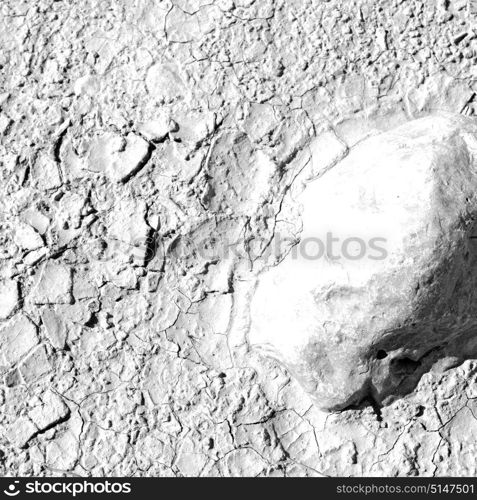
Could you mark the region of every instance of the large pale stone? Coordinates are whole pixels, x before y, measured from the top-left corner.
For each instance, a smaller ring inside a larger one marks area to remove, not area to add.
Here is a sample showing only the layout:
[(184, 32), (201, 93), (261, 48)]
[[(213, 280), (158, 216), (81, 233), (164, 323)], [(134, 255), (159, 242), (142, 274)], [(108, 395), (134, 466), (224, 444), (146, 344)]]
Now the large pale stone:
[[(302, 196), (303, 214), (303, 230), (300, 242), (281, 263), (265, 272), (260, 278), (251, 307), (250, 343), (283, 362), (323, 409), (339, 409), (369, 398), (380, 404), (386, 397), (407, 391), (430, 362), (450, 354), (461, 358), (476, 350), (477, 314), (477, 239), (472, 239), (477, 211), (477, 127), (472, 119), (451, 115), (440, 115), (417, 120), (362, 142), (341, 163), (307, 186)], [(318, 259), (320, 246), (316, 238), (329, 246)]]

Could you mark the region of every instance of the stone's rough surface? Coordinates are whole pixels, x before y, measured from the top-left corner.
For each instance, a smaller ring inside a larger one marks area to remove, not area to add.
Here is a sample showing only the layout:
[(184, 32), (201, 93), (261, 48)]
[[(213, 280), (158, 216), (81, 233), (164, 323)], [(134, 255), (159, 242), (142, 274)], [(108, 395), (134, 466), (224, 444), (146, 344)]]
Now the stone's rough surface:
[(46, 392), (42, 398), (40, 403), (31, 410), (28, 415), (39, 431), (43, 431), (57, 422), (67, 417), (69, 413), (69, 409), (60, 396), (50, 390)]
[(36, 327), (30, 319), (23, 315), (18, 314), (0, 329), (0, 345), (4, 360), (9, 365), (15, 364), (38, 343), (37, 332)]
[[(476, 11), (473, 1), (371, 0), (284, 1), (280, 0), (152, 0), (84, 2), (1, 0), (0, 48), (0, 476), (199, 476), (477, 475), (476, 361), (460, 362), (459, 352), (474, 352), (477, 342), (472, 336), (462, 337), (415, 363), (415, 357), (397, 363), (399, 370), (418, 373), (435, 358), (433, 369), (423, 375), (416, 389), (379, 410), (375, 404), (333, 414), (322, 412), (284, 365), (248, 346), (250, 303), (258, 273), (282, 260), (300, 234), (302, 219), (297, 201), (304, 186), (319, 182), (366, 138), (437, 111), (476, 116)], [(382, 368), (396, 354), (383, 345), (378, 355)], [(37, 234), (24, 239), (21, 224), (28, 224)], [(331, 280), (340, 280), (338, 260)], [(333, 333), (334, 322), (323, 325)]]
[(19, 369), (24, 381), (28, 384), (36, 381), (49, 372), (52, 368), (49, 360), (45, 345), (40, 345), (32, 351), (20, 365)]
[(62, 304), (69, 303), (71, 299), (71, 292), (72, 282), (71, 271), (66, 265), (49, 261), (41, 266), (35, 276), (34, 284), (32, 292), (32, 299), (35, 304)]
[(179, 74), (178, 69), (174, 64), (166, 64), (154, 64), (148, 71), (145, 79), (145, 83), (150, 94), (160, 102), (173, 100), (182, 97), (186, 91), (184, 84)]
[(109, 133), (102, 136), (93, 144), (89, 153), (89, 169), (96, 172), (105, 172), (113, 181), (120, 182), (125, 182), (141, 169), (147, 158), (149, 151), (149, 145), (145, 140), (138, 136), (131, 133), (124, 137), (115, 134)]
[(455, 356), (468, 356), (476, 352), (466, 352), (466, 341), (477, 334), (477, 248), (473, 240), (477, 215), (477, 125), (468, 118), (445, 115), (420, 119), (362, 142), (340, 163), (317, 181), (311, 182), (302, 194), (303, 214), (303, 229), (300, 242), (281, 263), (261, 276), (253, 302), (250, 342), (261, 346), (284, 363), (298, 378), (320, 407), (327, 409), (342, 408), (369, 396), (379, 402), (409, 385), (409, 378), (421, 376), (426, 359), (453, 347)]
[(60, 315), (56, 314), (53, 310), (49, 309), (45, 309), (41, 314), (42, 323), (45, 326), (46, 334), (52, 345), (56, 348), (61, 349), (65, 347), (67, 333), (66, 326)]
[(38, 211), (33, 209), (27, 209), (24, 214), (24, 220), (40, 234), (42, 235), (45, 234), (49, 224), (49, 219), (45, 215)]
[(28, 442), (38, 434), (45, 431), (49, 428), (68, 417), (70, 410), (59, 396), (51, 391), (47, 391), (41, 401), (29, 411), (27, 416), (23, 416), (11, 425), (8, 431), (8, 440), (16, 446), (20, 448), (24, 447)]
[(161, 141), (167, 136), (169, 132), (176, 130), (177, 125), (165, 114), (160, 114), (160, 115), (149, 121), (139, 124), (138, 130), (142, 136), (151, 141)]
[(44, 154), (39, 156), (32, 169), (32, 177), (34, 178), (37, 189), (48, 190), (61, 186), (62, 182), (58, 166), (54, 160), (49, 156)]
[(13, 313), (18, 304), (19, 298), (19, 286), (17, 281), (11, 280), (0, 283), (0, 319), (5, 319)]
[(16, 228), (15, 237), (15, 242), (21, 249), (26, 250), (35, 250), (43, 246), (43, 242), (39, 234), (30, 226), (26, 224), (21, 224)]
[(37, 433), (37, 429), (33, 422), (27, 417), (22, 416), (13, 424), (12, 424), (8, 430), (8, 440), (17, 447), (21, 448), (25, 446), (32, 437)]

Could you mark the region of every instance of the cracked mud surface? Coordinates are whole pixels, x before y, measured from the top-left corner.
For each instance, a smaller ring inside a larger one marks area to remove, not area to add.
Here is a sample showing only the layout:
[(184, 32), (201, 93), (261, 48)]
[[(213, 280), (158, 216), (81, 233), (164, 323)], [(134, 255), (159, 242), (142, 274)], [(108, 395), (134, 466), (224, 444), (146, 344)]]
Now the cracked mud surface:
[[(410, 394), (380, 409), (372, 405), (331, 414), (318, 411), (309, 397), (279, 364), (247, 347), (248, 305), (259, 272), (285, 257), (266, 252), (277, 233), (296, 239), (300, 231), (299, 207), (293, 202), (305, 183), (332, 168), (366, 137), (438, 111), (475, 115), (476, 7), (474, 1), (364, 1), (290, 2), (259, 0), (94, 2), (10, 0), (0, 5), (0, 107), (1, 219), (0, 350), (1, 354), (0, 473), (13, 475), (288, 476), (353, 475), (474, 475), (477, 434), (477, 362), (441, 359)], [(235, 249), (226, 253), (223, 242)]]

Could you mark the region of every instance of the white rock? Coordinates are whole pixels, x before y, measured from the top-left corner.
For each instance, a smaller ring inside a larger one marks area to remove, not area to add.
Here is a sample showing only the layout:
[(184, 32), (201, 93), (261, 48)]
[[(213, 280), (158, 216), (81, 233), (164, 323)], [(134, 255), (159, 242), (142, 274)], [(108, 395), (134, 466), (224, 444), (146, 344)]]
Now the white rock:
[(214, 113), (210, 112), (198, 112), (178, 113), (180, 112), (173, 114), (175, 122), (177, 120), (177, 129), (174, 133), (174, 137), (180, 138), (183, 143), (189, 145), (194, 149), (211, 134), (215, 127), (216, 118)]
[(44, 190), (54, 189), (61, 186), (62, 182), (58, 167), (55, 161), (50, 157), (43, 153), (36, 161), (32, 168), (32, 176), (35, 180), (37, 188)]
[(18, 303), (19, 299), (19, 289), (18, 282), (11, 280), (7, 280), (9, 281), (0, 282), (0, 319), (5, 319), (12, 314), (16, 307)]
[(32, 409), (28, 414), (31, 420), (35, 424), (39, 431), (42, 431), (63, 419), (69, 414), (69, 409), (60, 396), (49, 390), (45, 394), (41, 399), (41, 404)]
[(36, 232), (34, 228), (29, 225), (25, 224), (20, 224), (15, 228), (15, 232), (14, 241), (19, 247), (24, 250), (35, 250), (41, 248), (43, 245), (43, 241), (40, 235)]
[[(473, 121), (461, 116), (444, 115), (414, 121), (361, 143), (340, 163), (319, 179), (309, 184), (300, 200), (303, 204), (303, 229), (300, 242), (284, 261), (261, 276), (252, 305), (250, 342), (283, 362), (323, 409), (339, 408), (370, 396), (379, 401), (403, 387), (418, 374), (423, 361), (430, 351), (472, 335), (477, 324), (477, 246), (471, 238), (477, 213), (477, 164), (475, 160), (477, 128)], [(338, 241), (329, 241), (329, 234)]]
[(97, 289), (89, 276), (87, 272), (83, 272), (75, 271), (74, 275), (73, 294), (75, 300), (79, 300), (92, 298), (97, 297), (98, 293)]
[(336, 135), (333, 131), (329, 130), (322, 133), (310, 144), (311, 158), (311, 178), (315, 178), (323, 174), (327, 170), (332, 167), (339, 161), (345, 157), (348, 151), (347, 147)]
[(23, 378), (26, 383), (33, 383), (52, 370), (52, 368), (44, 343), (32, 351), (19, 367), (19, 370)]
[(45, 309), (41, 314), (41, 318), (46, 330), (46, 334), (51, 343), (55, 348), (62, 349), (65, 347), (67, 331), (66, 326), (63, 321), (60, 315), (56, 314), (53, 310), (49, 309)]
[(0, 330), (0, 344), (2, 353), (6, 363), (9, 365), (15, 364), (38, 343), (37, 332), (36, 327), (29, 318), (22, 314), (18, 314)]
[(48, 466), (58, 470), (69, 470), (73, 468), (77, 460), (79, 451), (79, 443), (77, 437), (70, 431), (68, 431), (54, 440), (49, 442), (46, 447), (46, 459)]
[(176, 124), (165, 114), (160, 114), (156, 118), (140, 124), (138, 126), (138, 131), (142, 136), (151, 141), (160, 141), (165, 138), (168, 134), (176, 128)]
[(186, 91), (184, 84), (179, 75), (178, 68), (173, 64), (154, 64), (148, 71), (146, 78), (146, 86), (149, 93), (159, 101), (169, 101), (183, 97), (185, 95)]
[(141, 168), (148, 154), (149, 146), (145, 140), (133, 134), (129, 134), (126, 140), (126, 145), (124, 150), (117, 153), (109, 167), (109, 175), (114, 181), (125, 182)]
[(149, 244), (153, 244), (149, 239), (151, 229), (145, 219), (147, 211), (146, 204), (142, 201), (128, 199), (124, 199), (114, 205), (114, 209), (108, 222), (108, 234), (111, 240), (123, 243), (116, 246), (118, 251), (125, 262), (131, 259), (138, 265), (143, 265), (147, 254)]
[(79, 96), (80, 95), (85, 95), (94, 96), (97, 91), (98, 93), (99, 87), (99, 83), (97, 78), (93, 75), (86, 75), (79, 78), (75, 81), (74, 86), (74, 93)]
[(31, 267), (38, 263), (39, 262), (47, 255), (49, 251), (47, 247), (42, 247), (42, 248), (28, 252), (23, 259), (24, 260), (20, 263), (25, 267)]
[(65, 265), (51, 261), (48, 261), (39, 268), (34, 278), (34, 284), (31, 293), (34, 304), (61, 304), (70, 303), (71, 297), (71, 270)]
[(29, 209), (23, 213), (24, 220), (37, 231), (41, 235), (45, 234), (46, 231), (50, 222), (48, 218), (40, 212), (34, 209)]
[(17, 447), (22, 448), (26, 446), (30, 440), (39, 433), (44, 431), (68, 417), (69, 413), (69, 409), (58, 395), (49, 390), (41, 399), (38, 405), (28, 412), (28, 415), (24, 415), (14, 421), (8, 428), (7, 437), (10, 442)]
[(113, 133), (107, 133), (96, 140), (92, 145), (88, 154), (88, 169), (97, 172), (105, 172), (113, 181), (120, 182), (125, 182), (141, 169), (147, 159), (149, 152), (149, 144), (143, 138), (131, 133), (125, 138)]
[(22, 416), (16, 420), (13, 424), (11, 424), (8, 430), (7, 437), (9, 441), (17, 447), (23, 448), (28, 442), (38, 431), (37, 427), (34, 424), (28, 417)]

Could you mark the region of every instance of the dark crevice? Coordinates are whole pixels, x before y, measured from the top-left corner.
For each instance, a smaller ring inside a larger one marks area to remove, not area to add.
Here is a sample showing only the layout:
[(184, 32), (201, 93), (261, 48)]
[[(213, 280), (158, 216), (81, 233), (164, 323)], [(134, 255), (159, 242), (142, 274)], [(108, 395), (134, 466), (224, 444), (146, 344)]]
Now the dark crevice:
[(137, 165), (134, 169), (121, 179), (121, 183), (125, 184), (126, 183), (140, 171), (141, 171), (144, 166), (148, 163), (152, 156), (153, 151), (157, 148), (156, 147), (152, 142), (148, 142), (148, 148), (146, 153), (142, 159)]
[(96, 314), (94, 313), (92, 313), (90, 319), (83, 325), (89, 328), (93, 328), (98, 325), (99, 321)]
[(371, 407), (375, 415), (378, 422), (382, 421), (382, 405), (378, 394), (373, 384), (369, 381), (367, 385), (364, 389), (362, 393), (362, 397), (350, 404), (344, 407), (335, 411), (362, 410), (367, 407)]
[(376, 359), (379, 359), (377, 360), (383, 359), (387, 357), (387, 352), (383, 350), (378, 350), (376, 354)]

